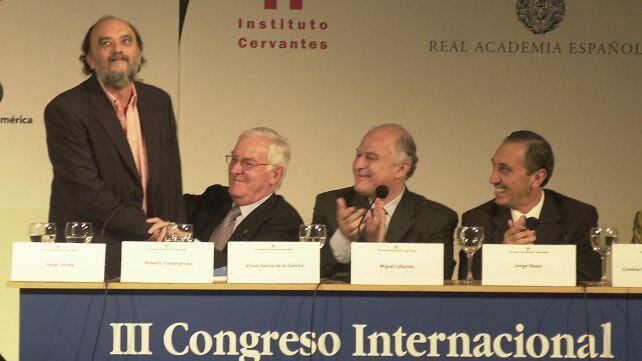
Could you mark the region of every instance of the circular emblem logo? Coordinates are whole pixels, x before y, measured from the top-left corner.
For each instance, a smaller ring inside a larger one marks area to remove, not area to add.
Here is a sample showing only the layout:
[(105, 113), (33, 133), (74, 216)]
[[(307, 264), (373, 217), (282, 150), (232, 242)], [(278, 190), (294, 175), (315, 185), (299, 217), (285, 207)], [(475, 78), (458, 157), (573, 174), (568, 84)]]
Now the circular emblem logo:
[(0, 102), (2, 101), (3, 97), (3, 90), (1, 82), (0, 84)]
[(518, 0), (516, 4), (516, 11), (519, 21), (528, 29), (535, 34), (543, 34), (556, 28), (562, 22), (565, 12), (565, 5), (564, 0)]

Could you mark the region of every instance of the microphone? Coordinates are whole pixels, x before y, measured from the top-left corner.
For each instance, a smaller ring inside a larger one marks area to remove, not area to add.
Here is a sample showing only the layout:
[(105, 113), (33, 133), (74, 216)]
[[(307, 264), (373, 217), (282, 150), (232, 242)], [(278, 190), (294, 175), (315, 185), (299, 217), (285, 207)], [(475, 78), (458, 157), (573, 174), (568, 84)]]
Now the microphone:
[(377, 198), (382, 199), (386, 198), (389, 194), (389, 190), (387, 186), (383, 185), (380, 185), (376, 187), (375, 192), (375, 196), (369, 203), (366, 211), (361, 218), (358, 227), (358, 236), (360, 233), (359, 229), (360, 231), (361, 226), (364, 221), (367, 214), (368, 210), (372, 213), (373, 213), (372, 206), (375, 201)]
[(384, 199), (385, 198), (389, 195), (389, 190), (387, 186), (383, 185), (379, 185), (375, 190), (375, 194), (376, 198)]
[(532, 217), (528, 217), (525, 221), (525, 225), (528, 230), (531, 230), (536, 231), (540, 223), (538, 218)]
[(104, 241), (104, 235), (106, 228), (106, 227), (111, 220), (129, 200), (134, 199), (135, 199), (140, 196), (134, 191), (132, 191), (129, 196), (120, 203), (120, 204), (115, 207), (109, 216), (105, 221), (101, 229), (100, 237), (100, 241)]

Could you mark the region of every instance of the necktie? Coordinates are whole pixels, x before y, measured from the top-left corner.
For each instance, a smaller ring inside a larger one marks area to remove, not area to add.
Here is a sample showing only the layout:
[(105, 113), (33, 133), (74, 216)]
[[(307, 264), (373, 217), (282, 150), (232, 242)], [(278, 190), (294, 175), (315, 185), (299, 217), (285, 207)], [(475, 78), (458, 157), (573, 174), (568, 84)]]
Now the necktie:
[(212, 234), (210, 238), (210, 242), (214, 242), (216, 250), (221, 251), (224, 249), (232, 234), (234, 229), (235, 220), (240, 214), (240, 208), (234, 204), (221, 223), (217, 227)]

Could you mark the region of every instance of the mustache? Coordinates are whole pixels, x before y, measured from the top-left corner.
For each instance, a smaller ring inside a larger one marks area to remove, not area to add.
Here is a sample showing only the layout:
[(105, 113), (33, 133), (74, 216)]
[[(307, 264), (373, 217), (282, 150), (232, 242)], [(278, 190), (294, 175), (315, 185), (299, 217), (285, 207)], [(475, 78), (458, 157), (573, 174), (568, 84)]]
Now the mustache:
[(114, 53), (109, 56), (108, 59), (110, 61), (122, 60), (129, 61), (129, 57), (120, 52), (116, 52), (118, 53)]

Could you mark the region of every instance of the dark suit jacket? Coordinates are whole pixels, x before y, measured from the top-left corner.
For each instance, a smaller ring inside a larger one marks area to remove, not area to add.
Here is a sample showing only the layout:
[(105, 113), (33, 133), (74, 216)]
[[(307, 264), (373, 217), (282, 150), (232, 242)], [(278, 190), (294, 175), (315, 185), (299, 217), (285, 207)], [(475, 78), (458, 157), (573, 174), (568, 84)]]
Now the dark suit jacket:
[[(545, 190), (545, 199), (539, 220), (540, 224), (536, 231), (536, 239), (535, 244), (568, 244), (577, 246), (577, 281), (599, 280), (601, 273), (601, 263), (599, 255), (592, 250), (589, 239), (590, 228), (597, 225), (598, 216), (595, 207), (570, 198), (550, 190)], [(503, 243), (503, 235), (508, 229), (508, 221), (511, 217), (509, 209), (498, 205), (492, 200), (462, 214), (462, 226), (484, 226), (485, 236), (484, 243), (499, 244)], [(474, 254), (472, 269), (475, 279), (481, 279), (482, 248)], [(460, 250), (459, 279), (465, 279), (467, 270), (467, 259), (465, 254)]]
[[(448, 207), (427, 199), (406, 189), (389, 223), (386, 238), (387, 242), (422, 243), (444, 243), (444, 277), (448, 279), (452, 277), (455, 263), (453, 259), (453, 234), (458, 221), (457, 214)], [(316, 198), (312, 224), (325, 224), (328, 231), (328, 241), (339, 228), (336, 216), (336, 199), (345, 198), (348, 207), (367, 208), (368, 204), (368, 198), (360, 195), (351, 187), (320, 193)], [(321, 255), (321, 276), (329, 277), (335, 274), (349, 272), (351, 265), (338, 263), (332, 252), (329, 244), (322, 248)]]
[[(272, 194), (267, 200), (249, 214), (243, 220), (236, 228), (230, 238), (230, 242), (239, 241), (298, 241), (298, 229), (303, 222), (297, 211), (280, 195)], [(184, 194), (184, 199), (189, 222), (193, 224), (196, 238), (202, 241), (208, 241), (216, 227), (221, 223), (232, 206), (233, 202), (228, 192), (228, 188), (220, 185), (214, 185), (207, 188), (203, 194), (199, 195)], [(214, 266), (218, 268), (227, 265), (227, 246), (222, 252), (215, 251)]]
[[(149, 183), (147, 189), (148, 215), (141, 208), (143, 195), (141, 183), (127, 139), (114, 110), (95, 77), (92, 76), (79, 85), (57, 96), (46, 106), (44, 114), (49, 155), (53, 168), (53, 177), (50, 202), (50, 221), (58, 223), (58, 241), (64, 241), (65, 222), (79, 220), (92, 222), (94, 227), (94, 242), (107, 242), (107, 277), (117, 276), (120, 272), (120, 241), (148, 240), (146, 217), (154, 217), (183, 222), (181, 171), (174, 116), (169, 96), (158, 88), (140, 83), (135, 83), (138, 96), (138, 108), (143, 138), (146, 146), (149, 172)], [(109, 216), (104, 239), (100, 239), (100, 231)]]

